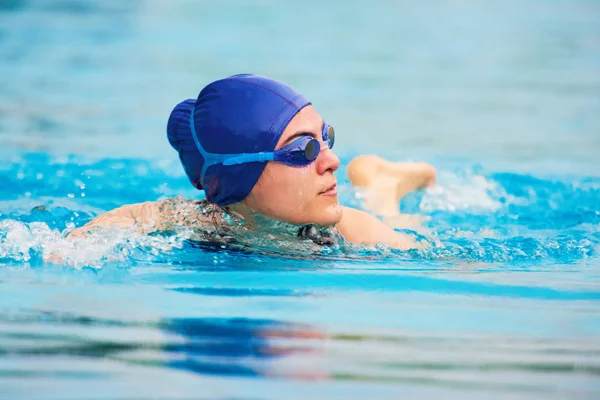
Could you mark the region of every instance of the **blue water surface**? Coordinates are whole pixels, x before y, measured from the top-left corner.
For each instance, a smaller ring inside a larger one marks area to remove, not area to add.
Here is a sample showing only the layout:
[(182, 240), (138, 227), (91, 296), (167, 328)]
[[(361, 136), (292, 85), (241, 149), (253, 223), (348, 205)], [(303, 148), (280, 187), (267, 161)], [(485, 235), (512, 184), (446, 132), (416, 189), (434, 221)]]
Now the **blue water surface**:
[[(222, 399), (573, 398), (600, 397), (600, 38), (600, 3), (593, 1), (381, 1), (323, 2), (227, 1), (157, 1), (12, 0), (0, 2), (0, 399)], [(178, 196), (202, 198), (187, 180), (165, 137), (166, 118), (177, 101), (195, 96), (211, 80), (239, 72), (253, 72), (284, 80), (306, 94), (337, 131), (336, 150), (343, 163), (337, 174), (342, 204), (361, 207), (361, 194), (349, 185), (344, 167), (357, 154), (374, 153), (395, 161), (424, 160), (438, 168), (438, 185), (405, 197), (400, 211), (430, 217), (418, 234), (435, 245), (425, 250), (400, 252), (381, 247), (324, 252), (308, 258), (286, 252), (225, 250), (192, 242), (186, 236), (143, 236), (127, 231), (110, 231), (78, 242), (64, 238), (69, 231), (120, 205)], [(62, 263), (44, 262), (50, 254), (61, 254)]]

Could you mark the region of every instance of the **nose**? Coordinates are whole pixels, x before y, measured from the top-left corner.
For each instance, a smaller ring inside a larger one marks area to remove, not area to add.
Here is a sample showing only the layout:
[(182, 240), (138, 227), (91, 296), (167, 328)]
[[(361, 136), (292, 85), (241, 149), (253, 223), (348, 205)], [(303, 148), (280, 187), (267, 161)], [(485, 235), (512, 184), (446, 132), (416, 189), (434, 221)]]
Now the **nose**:
[(340, 160), (331, 149), (326, 146), (323, 147), (316, 161), (317, 174), (322, 175), (328, 171), (335, 172), (339, 168), (340, 164)]

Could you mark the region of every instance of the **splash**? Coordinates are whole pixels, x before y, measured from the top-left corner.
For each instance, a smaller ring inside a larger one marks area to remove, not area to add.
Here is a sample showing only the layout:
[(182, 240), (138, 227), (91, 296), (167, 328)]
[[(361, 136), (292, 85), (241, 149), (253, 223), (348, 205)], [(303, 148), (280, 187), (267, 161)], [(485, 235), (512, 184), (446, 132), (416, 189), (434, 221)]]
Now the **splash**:
[[(66, 237), (71, 230), (84, 224), (100, 213), (124, 204), (170, 197), (179, 192), (190, 199), (196, 195), (174, 164), (162, 161), (124, 160), (84, 160), (72, 157), (51, 158), (46, 155), (30, 154), (3, 162), (1, 177), (5, 184), (0, 187), (4, 199), (0, 206), (0, 263), (39, 265), (51, 261), (76, 267), (91, 266), (96, 268), (114, 262), (126, 267), (140, 262), (197, 263), (207, 262), (206, 252), (226, 248), (237, 252), (313, 259), (322, 258), (386, 262), (393, 260), (421, 263), (425, 261), (450, 260), (457, 262), (508, 262), (524, 266), (542, 262), (553, 263), (569, 263), (596, 256), (600, 245), (600, 179), (585, 177), (559, 177), (548, 179), (527, 175), (506, 173), (484, 174), (475, 169), (459, 171), (441, 171), (435, 187), (407, 196), (402, 202), (401, 213), (425, 215), (424, 230), (406, 231), (431, 245), (423, 251), (397, 252), (380, 245), (368, 248), (350, 245), (313, 248), (305, 243), (298, 243), (293, 234), (281, 229), (279, 237), (242, 234), (238, 239), (246, 245), (219, 244), (215, 247), (204, 241), (196, 230), (184, 228), (152, 235), (141, 235), (131, 230), (107, 228), (87, 238), (75, 239)], [(360, 195), (350, 185), (340, 185), (342, 203), (351, 206), (360, 206)], [(69, 196), (74, 187), (81, 191), (77, 196)]]
[(427, 188), (423, 197), (419, 205), (419, 212), (428, 214), (437, 211), (455, 212), (461, 210), (467, 210), (472, 213), (478, 212), (482, 213), (497, 212), (502, 206), (500, 199), (506, 196), (504, 188), (496, 182), (476, 173), (472, 171), (467, 171), (462, 174), (453, 173), (446, 171), (442, 171), (437, 178), (440, 184)]

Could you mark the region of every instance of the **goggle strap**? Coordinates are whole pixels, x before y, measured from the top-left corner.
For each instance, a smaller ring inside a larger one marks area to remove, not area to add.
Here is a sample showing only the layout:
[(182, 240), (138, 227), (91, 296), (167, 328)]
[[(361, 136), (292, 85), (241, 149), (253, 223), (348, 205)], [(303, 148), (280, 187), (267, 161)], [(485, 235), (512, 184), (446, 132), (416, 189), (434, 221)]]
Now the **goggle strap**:
[(204, 150), (200, 143), (196, 133), (194, 117), (195, 115), (195, 104), (191, 111), (189, 125), (190, 123), (190, 128), (194, 142), (198, 150), (201, 154), (205, 160), (203, 167), (200, 174), (200, 183), (204, 188), (204, 179), (205, 173), (211, 162), (207, 159), (210, 157), (209, 153)]
[[(289, 147), (293, 147), (294, 143), (276, 151), (272, 152), (250, 153), (232, 155), (211, 153), (205, 150), (202, 146), (197, 135), (194, 118), (195, 110), (195, 104), (191, 111), (189, 124), (193, 140), (198, 150), (204, 158), (204, 164), (200, 176), (200, 184), (204, 187), (204, 178), (207, 168), (213, 165), (220, 163), (226, 166), (235, 165), (251, 162), (259, 162), (276, 161), (274, 160), (285, 162), (285, 153), (299, 151), (304, 151), (304, 149), (291, 150)], [(317, 140), (319, 143), (320, 150), (322, 151), (321, 142)], [(306, 147), (306, 143), (304, 143), (304, 148)], [(329, 125), (326, 125), (328, 130)]]
[(275, 154), (272, 152), (263, 152), (259, 153), (242, 154), (231, 157), (225, 158), (222, 162), (223, 165), (227, 166), (246, 163), (253, 162), (258, 162), (273, 161), (275, 158)]

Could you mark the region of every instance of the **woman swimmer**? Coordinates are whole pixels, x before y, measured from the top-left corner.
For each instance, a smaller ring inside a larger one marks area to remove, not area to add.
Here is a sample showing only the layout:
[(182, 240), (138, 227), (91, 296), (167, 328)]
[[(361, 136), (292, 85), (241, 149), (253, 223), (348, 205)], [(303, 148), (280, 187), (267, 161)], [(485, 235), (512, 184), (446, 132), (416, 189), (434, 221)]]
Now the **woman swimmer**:
[[(206, 201), (188, 201), (180, 198), (124, 206), (99, 216), (84, 226), (72, 231), (69, 236), (74, 238), (86, 236), (102, 226), (131, 227), (143, 233), (166, 230), (179, 226), (202, 229), (210, 234), (219, 231), (219, 226), (231, 224), (232, 219), (243, 222), (244, 230), (268, 233), (271, 220), (294, 226), (300, 238), (308, 238), (319, 244), (331, 244), (342, 238), (353, 243), (369, 245), (380, 243), (403, 250), (420, 246), (409, 236), (400, 234), (369, 213), (340, 205), (334, 173), (341, 163), (333, 151), (335, 132), (321, 117), (306, 98), (287, 85), (269, 78), (243, 73), (216, 81), (203, 88), (196, 100), (185, 100), (175, 107), (168, 120), (167, 133), (170, 144), (178, 153), (184, 169), (193, 186), (206, 192)], [(392, 163), (375, 156), (363, 156), (353, 159), (348, 168), (349, 179), (354, 185), (374, 190), (382, 201), (366, 205), (383, 217), (397, 217), (400, 197), (411, 191), (435, 183), (435, 170), (425, 163)]]

